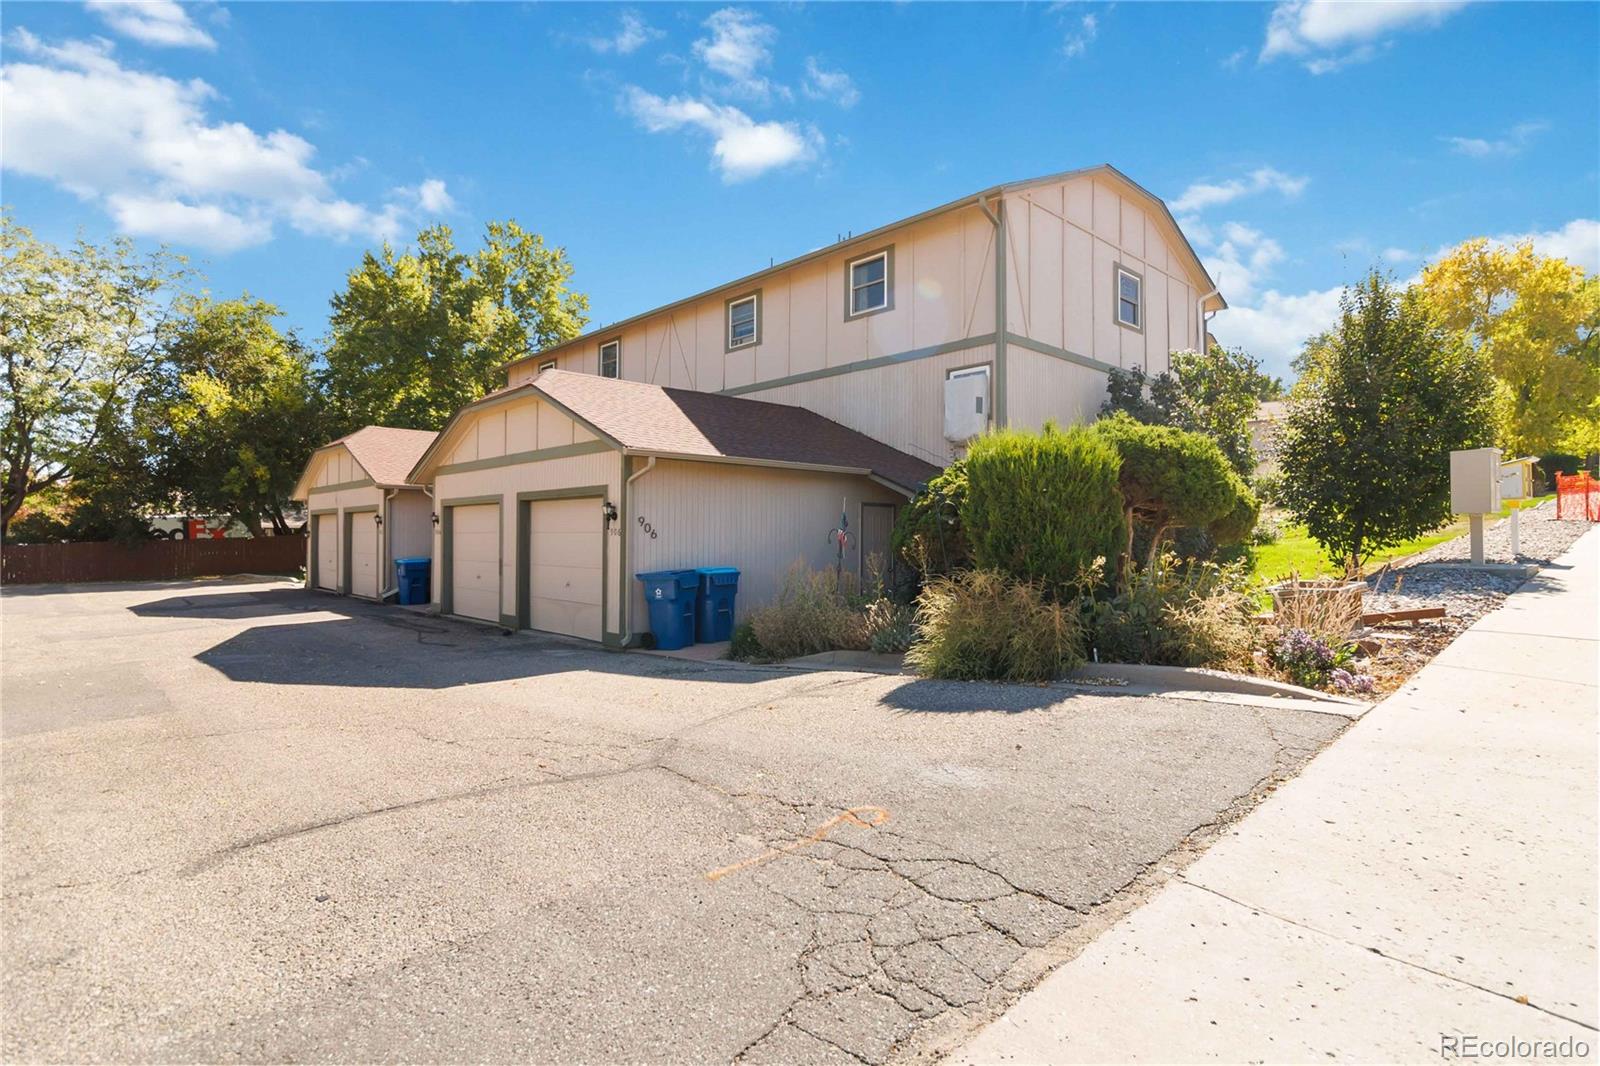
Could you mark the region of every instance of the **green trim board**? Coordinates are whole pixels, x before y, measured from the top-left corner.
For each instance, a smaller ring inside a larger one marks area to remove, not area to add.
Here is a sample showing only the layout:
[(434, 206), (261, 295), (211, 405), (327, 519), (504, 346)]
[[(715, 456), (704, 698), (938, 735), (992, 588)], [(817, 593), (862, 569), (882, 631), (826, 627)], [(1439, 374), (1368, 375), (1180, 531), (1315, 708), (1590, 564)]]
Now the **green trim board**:
[(799, 373), (765, 381), (723, 389), (720, 394), (735, 396), (772, 389), (929, 358), (994, 344), (998, 341), (994, 332), (896, 353)]
[(1019, 347), (1040, 354), (1055, 358), (1104, 373), (1117, 368), (1109, 364), (1085, 355), (1016, 334), (1007, 333), (1008, 340)]
[(503, 602), (504, 528), (503, 517), (503, 495), (480, 495), (476, 496), (442, 499), (437, 502), (440, 524), (441, 541), (439, 562), (440, 572), (440, 614), (453, 615), (453, 584), (452, 561), (453, 535), (453, 511), (455, 507), (493, 504), (502, 509), (497, 526), (498, 547), (497, 556), (500, 584), (497, 602), (497, 613), (499, 604)]
[[(594, 498), (604, 503), (608, 499), (609, 485), (589, 485), (554, 489), (525, 491), (516, 493), (516, 580), (517, 584), (515, 629), (531, 629), (531, 608), (529, 586), (532, 561), (529, 552), (532, 504), (538, 501)], [(602, 626), (601, 630), (602, 644), (609, 631), (609, 555), (606, 542), (607, 533), (602, 522), (600, 544), (602, 579)]]
[(325, 486), (315, 486), (309, 489), (307, 493), (308, 498), (320, 493), (334, 492), (369, 487), (375, 487), (375, 483), (371, 477), (359, 479)]
[(996, 334), (994, 359), (995, 373), (995, 391), (994, 412), (996, 429), (1006, 428), (1008, 418), (1007, 393), (1006, 352), (1008, 334), (1007, 325), (1007, 279), (1006, 262), (1008, 254), (1008, 238), (1006, 206), (1004, 196), (996, 198), (995, 237), (995, 330)]
[[(340, 590), (343, 595), (352, 595), (352, 577), (349, 562), (352, 556), (353, 526), (353, 516), (362, 513), (376, 513), (379, 509), (377, 505), (363, 505), (343, 509), (340, 518), (340, 547), (342, 553), (340, 557), (344, 562)], [(382, 586), (380, 574), (380, 591)]]
[(554, 459), (584, 455), (616, 450), (614, 446), (601, 439), (560, 446), (531, 450), (441, 466), (434, 471), (435, 478), (444, 475), (462, 473)]

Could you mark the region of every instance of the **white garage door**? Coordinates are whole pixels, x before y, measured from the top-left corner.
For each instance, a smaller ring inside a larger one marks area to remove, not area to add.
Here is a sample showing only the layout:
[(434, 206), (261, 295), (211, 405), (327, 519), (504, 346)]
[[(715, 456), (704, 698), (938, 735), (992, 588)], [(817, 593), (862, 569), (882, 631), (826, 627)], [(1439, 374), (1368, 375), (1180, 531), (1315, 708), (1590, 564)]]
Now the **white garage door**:
[(451, 612), (458, 615), (498, 622), (500, 614), (500, 513), (497, 503), (452, 507), (451, 584)]
[(354, 595), (376, 599), (380, 593), (379, 576), (380, 571), (379, 528), (376, 522), (376, 512), (359, 512), (350, 515), (349, 544), (350, 590)]
[(593, 498), (534, 501), (530, 504), (528, 597), (531, 628), (601, 641), (603, 588), (602, 559), (604, 535), (600, 500)]
[(337, 590), (338, 525), (336, 513), (316, 516), (315, 545), (317, 567), (316, 588), (332, 591)]

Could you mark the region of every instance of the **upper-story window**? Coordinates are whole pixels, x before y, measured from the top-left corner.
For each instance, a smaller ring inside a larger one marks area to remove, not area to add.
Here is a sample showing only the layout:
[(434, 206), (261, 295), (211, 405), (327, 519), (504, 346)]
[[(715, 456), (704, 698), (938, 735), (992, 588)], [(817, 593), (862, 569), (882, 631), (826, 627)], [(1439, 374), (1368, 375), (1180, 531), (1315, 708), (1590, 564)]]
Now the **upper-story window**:
[(620, 337), (599, 345), (599, 370), (600, 376), (608, 378), (618, 378), (620, 374)]
[(731, 349), (760, 343), (760, 293), (756, 292), (728, 300), (726, 304), (726, 348)]
[(1144, 320), (1143, 311), (1142, 278), (1138, 274), (1119, 266), (1116, 270), (1116, 314), (1118, 323), (1129, 328), (1142, 329)]
[(847, 303), (846, 318), (854, 317), (888, 309), (892, 301), (892, 249), (886, 248), (850, 261), (846, 270)]

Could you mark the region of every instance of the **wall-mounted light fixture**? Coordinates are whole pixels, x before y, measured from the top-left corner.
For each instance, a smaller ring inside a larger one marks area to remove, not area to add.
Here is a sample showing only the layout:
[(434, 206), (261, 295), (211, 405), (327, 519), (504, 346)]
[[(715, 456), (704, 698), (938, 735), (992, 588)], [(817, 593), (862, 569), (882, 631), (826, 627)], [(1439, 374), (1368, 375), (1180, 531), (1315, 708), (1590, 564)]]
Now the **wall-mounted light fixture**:
[(381, 528), (384, 522), (382, 515), (378, 514), (379, 515), (375, 515), (374, 520), (375, 525)]
[(602, 510), (605, 524), (608, 525), (617, 520), (618, 516), (618, 511), (614, 503), (606, 499), (602, 504)]
[(436, 511), (431, 514), (431, 521), (434, 527), (438, 527), (440, 523), (440, 516)]

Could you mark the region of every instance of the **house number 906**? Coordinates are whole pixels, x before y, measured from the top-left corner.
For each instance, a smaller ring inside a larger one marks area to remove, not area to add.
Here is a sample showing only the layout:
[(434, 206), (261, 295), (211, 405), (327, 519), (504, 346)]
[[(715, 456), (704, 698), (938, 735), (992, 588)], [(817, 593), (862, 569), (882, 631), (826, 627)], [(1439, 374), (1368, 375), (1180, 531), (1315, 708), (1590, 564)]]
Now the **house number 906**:
[(657, 539), (657, 532), (651, 524), (647, 522), (644, 516), (639, 515), (637, 521), (643, 531), (649, 535), (651, 539)]

